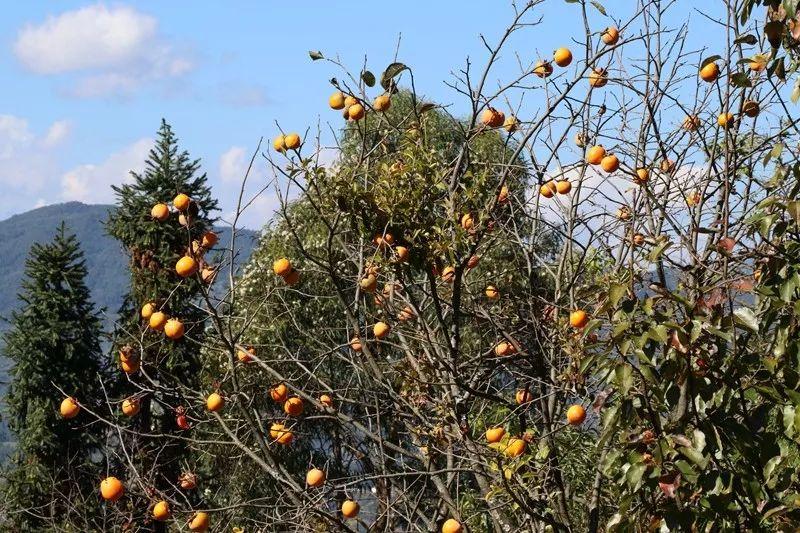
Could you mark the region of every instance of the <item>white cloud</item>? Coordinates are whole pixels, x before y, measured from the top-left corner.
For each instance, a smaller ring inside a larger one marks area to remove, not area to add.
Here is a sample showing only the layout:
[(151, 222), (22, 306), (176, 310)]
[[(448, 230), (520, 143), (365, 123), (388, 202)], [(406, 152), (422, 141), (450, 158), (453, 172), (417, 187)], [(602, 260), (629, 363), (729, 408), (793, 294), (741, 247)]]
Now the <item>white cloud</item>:
[(20, 31), (14, 47), (17, 57), (31, 71), (42, 74), (53, 74), (86, 69), (110, 67), (135, 60), (142, 50), (155, 36), (158, 23), (153, 17), (139, 13), (129, 7), (118, 7), (110, 9), (99, 4), (49, 17), (39, 25), (28, 24)]
[(48, 130), (42, 140), (42, 144), (46, 147), (53, 147), (62, 143), (69, 135), (71, 131), (71, 123), (65, 120), (61, 120), (53, 123)]
[(143, 138), (107, 157), (105, 161), (97, 164), (87, 164), (81, 165), (65, 173), (61, 178), (61, 195), (63, 200), (68, 201), (74, 200), (90, 203), (101, 203), (113, 201), (113, 192), (110, 185), (130, 182), (130, 170), (140, 171), (152, 145), (152, 139)]
[(6, 159), (12, 157), (19, 148), (28, 145), (34, 136), (30, 130), (27, 120), (11, 115), (0, 115), (0, 159)]
[(223, 183), (230, 183), (242, 179), (247, 169), (245, 158), (245, 151), (244, 147), (234, 146), (220, 156), (219, 170), (219, 174)]
[(148, 82), (179, 77), (190, 71), (193, 65), (190, 59), (176, 52), (175, 47), (158, 34), (158, 19), (125, 6), (108, 7), (102, 4), (95, 4), (47, 18), (43, 23), (26, 25), (18, 34), (14, 47), (16, 57), (25, 68), (37, 74), (50, 75), (81, 73), (74, 85), (62, 92), (77, 97), (123, 96), (131, 93)]
[[(274, 183), (266, 169), (264, 161), (261, 157), (257, 157), (254, 162), (243, 191), (242, 202), (243, 210), (237, 223), (239, 227), (245, 227), (253, 229), (261, 229), (272, 216), (279, 206), (278, 200), (273, 187)], [(223, 223), (232, 223), (235, 216), (242, 182), (246, 175), (252, 154), (252, 150), (239, 146), (233, 146), (220, 155), (218, 169), (218, 177), (222, 186), (215, 189), (218, 193), (222, 212), (221, 216)]]

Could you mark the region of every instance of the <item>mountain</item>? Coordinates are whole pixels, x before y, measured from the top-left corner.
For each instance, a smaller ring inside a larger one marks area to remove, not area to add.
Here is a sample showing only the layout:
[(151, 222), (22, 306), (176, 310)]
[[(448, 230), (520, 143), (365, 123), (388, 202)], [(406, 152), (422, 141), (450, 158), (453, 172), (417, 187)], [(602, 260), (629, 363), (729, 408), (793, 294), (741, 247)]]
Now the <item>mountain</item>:
[[(91, 291), (92, 299), (97, 309), (105, 309), (106, 326), (110, 326), (122, 302), (128, 283), (127, 259), (120, 244), (106, 234), (103, 225), (113, 205), (88, 205), (77, 202), (70, 202), (35, 209), (0, 221), (0, 319), (0, 333), (8, 328), (8, 321), (12, 312), (19, 306), (18, 293), (29, 249), (33, 243), (50, 241), (63, 220), (70, 232), (75, 233), (84, 252), (88, 271), (87, 284)], [(258, 233), (250, 230), (237, 230), (238, 263), (245, 263), (255, 245)], [(5, 392), (9, 377), (8, 361), (0, 356), (0, 400)], [(3, 455), (3, 443), (8, 440), (7, 429), (0, 419), (0, 460)], [(223, 245), (230, 240), (230, 228), (217, 228), (220, 238), (219, 242)]]

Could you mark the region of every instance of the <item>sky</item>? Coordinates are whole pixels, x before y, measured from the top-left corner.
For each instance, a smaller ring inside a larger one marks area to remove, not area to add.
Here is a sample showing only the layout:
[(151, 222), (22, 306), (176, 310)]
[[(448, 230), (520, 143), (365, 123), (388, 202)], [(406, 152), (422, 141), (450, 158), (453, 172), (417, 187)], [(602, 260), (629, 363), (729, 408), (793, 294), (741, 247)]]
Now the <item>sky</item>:
[[(432, 100), (451, 105), (456, 115), (465, 110), (466, 100), (444, 84), (469, 56), (480, 66), (487, 57), (479, 36), (497, 39), (514, 14), (505, 0), (444, 0), (387, 4), (362, 1), (333, 2), (239, 1), (222, 2), (150, 1), (97, 3), (62, 0), (8, 3), (0, 20), (0, 181), (0, 219), (43, 205), (62, 202), (107, 203), (114, 201), (110, 185), (126, 180), (129, 171), (141, 168), (162, 117), (171, 123), (184, 148), (201, 160), (226, 217), (232, 211), (241, 178), (259, 139), (275, 136), (278, 122), (284, 130), (303, 132), (318, 125), (339, 127), (341, 118), (326, 107), (332, 89), (327, 79), (341, 75), (331, 63), (310, 61), (308, 50), (321, 50), (327, 57), (337, 56), (356, 73), (366, 57), (368, 68), (378, 75), (392, 60), (400, 37), (398, 59), (413, 68), (417, 90)], [(547, 0), (537, 12), (558, 24), (541, 24), (512, 46), (545, 57), (583, 29), (574, 7), (561, 0)], [(274, 211), (277, 201), (271, 192), (261, 197), (247, 212), (243, 224), (254, 229), (264, 226)], [(617, 11), (630, 15), (634, 0), (604, 0), (604, 6), (611, 17)], [(613, 20), (596, 13), (598, 30)], [(493, 75), (500, 77), (514, 63), (510, 60)], [(265, 163), (256, 177), (264, 180)]]

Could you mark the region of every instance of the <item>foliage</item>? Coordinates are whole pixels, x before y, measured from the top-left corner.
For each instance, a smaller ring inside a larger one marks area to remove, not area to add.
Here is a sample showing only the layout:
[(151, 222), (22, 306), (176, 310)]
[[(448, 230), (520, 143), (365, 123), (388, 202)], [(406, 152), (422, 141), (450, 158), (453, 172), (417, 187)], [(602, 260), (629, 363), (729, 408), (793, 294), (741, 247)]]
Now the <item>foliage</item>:
[[(118, 453), (115, 465), (126, 465), (125, 455), (130, 454), (137, 472), (154, 491), (173, 487), (182, 471), (190, 467), (193, 459), (188, 442), (166, 436), (176, 432), (176, 409), (188, 408), (195, 400), (203, 367), (199, 355), (203, 335), (205, 314), (197, 307), (205, 291), (198, 276), (181, 279), (173, 268), (180, 257), (192, 253), (192, 244), (212, 228), (217, 202), (212, 198), (205, 173), (200, 174), (200, 161), (191, 159), (186, 151), (181, 151), (176, 137), (167, 123), (162, 121), (155, 145), (148, 155), (143, 173), (131, 173), (132, 182), (113, 187), (117, 198), (116, 209), (109, 213), (107, 232), (122, 244), (130, 260), (130, 287), (120, 314), (121, 319), (114, 334), (113, 358), (117, 359), (117, 352), (129, 352), (141, 365), (139, 371), (121, 378), (113, 392), (115, 405), (126, 397), (141, 401), (140, 413), (128, 423), (113, 407), (116, 420), (131, 430), (119, 444), (127, 453)], [(140, 308), (149, 301), (170, 317), (179, 317), (193, 339), (162, 342), (163, 334), (147, 328), (147, 321), (140, 318)], [(180, 216), (174, 212), (163, 222), (151, 218), (151, 207), (158, 202), (169, 204), (181, 192), (191, 198), (189, 209)], [(181, 386), (153, 387), (153, 383), (168, 382)], [(146, 435), (153, 430), (157, 435)]]
[(99, 341), (100, 321), (85, 283), (86, 269), (82, 253), (75, 238), (62, 224), (50, 243), (32, 245), (25, 267), (25, 276), (19, 296), (23, 307), (12, 314), (12, 327), (5, 336), (3, 355), (12, 361), (11, 382), (7, 396), (9, 426), (17, 439), (17, 446), (5, 473), (6, 481), (1, 485), (4, 508), (16, 510), (3, 516), (5, 529), (36, 530), (64, 526), (76, 528), (82, 524), (87, 529), (100, 527), (101, 510), (95, 502), (90, 502), (78, 513), (68, 500), (93, 491), (98, 472), (97, 457), (102, 444), (102, 426), (91, 424), (91, 415), (82, 413), (72, 420), (63, 420), (58, 412), (60, 400), (66, 396), (80, 397), (91, 403), (102, 396), (99, 381), (101, 370)]

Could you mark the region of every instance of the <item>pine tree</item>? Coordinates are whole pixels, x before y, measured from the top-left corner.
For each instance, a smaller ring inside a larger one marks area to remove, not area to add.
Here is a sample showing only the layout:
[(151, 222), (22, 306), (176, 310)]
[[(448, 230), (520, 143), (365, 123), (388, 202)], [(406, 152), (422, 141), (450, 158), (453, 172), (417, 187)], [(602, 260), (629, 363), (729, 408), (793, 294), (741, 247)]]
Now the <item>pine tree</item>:
[(9, 425), (17, 439), (17, 447), (6, 472), (7, 482), (3, 487), (7, 523), (0, 525), (1, 529), (27, 531), (56, 528), (58, 524), (84, 525), (86, 530), (99, 527), (92, 521), (100, 515), (96, 497), (79, 503), (77, 499), (94, 491), (99, 472), (97, 461), (104, 428), (101, 424), (88, 424), (89, 419), (81, 412), (75, 419), (65, 420), (59, 415), (59, 405), (66, 394), (87, 405), (99, 395), (101, 351), (99, 343), (100, 320), (90, 300), (90, 293), (85, 283), (86, 267), (75, 236), (67, 233), (63, 223), (50, 244), (33, 244), (30, 252), (20, 295), (21, 309), (12, 314), (10, 331), (6, 334), (3, 353), (13, 364), (7, 400)]
[[(122, 379), (115, 394), (138, 396), (142, 410), (129, 422), (143, 433), (168, 435), (177, 433), (176, 411), (196, 402), (185, 397), (184, 391), (198, 391), (201, 371), (198, 347), (202, 344), (204, 312), (198, 308), (202, 282), (195, 276), (181, 280), (174, 269), (177, 260), (191, 251), (193, 241), (199, 241), (215, 222), (210, 214), (217, 210), (217, 202), (211, 196), (205, 173), (200, 173), (200, 162), (179, 149), (177, 138), (163, 119), (154, 148), (150, 151), (143, 173), (132, 173), (132, 183), (114, 187), (117, 203), (107, 222), (107, 231), (121, 243), (130, 257), (130, 287), (120, 314), (119, 326), (114, 335), (115, 351), (128, 350), (140, 359), (141, 370)], [(173, 487), (183, 468), (190, 464), (189, 447), (184, 440), (165, 437), (125, 437), (134, 439), (129, 444), (133, 451), (137, 475), (147, 477), (147, 483), (158, 490)], [(165, 340), (164, 334), (150, 329), (140, 315), (141, 306), (151, 301), (169, 316), (179, 318), (186, 326), (186, 337), (178, 341)], [(191, 197), (189, 209), (180, 217), (174, 210), (164, 222), (152, 219), (151, 208), (158, 203), (170, 204), (179, 192)]]

